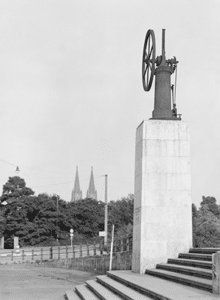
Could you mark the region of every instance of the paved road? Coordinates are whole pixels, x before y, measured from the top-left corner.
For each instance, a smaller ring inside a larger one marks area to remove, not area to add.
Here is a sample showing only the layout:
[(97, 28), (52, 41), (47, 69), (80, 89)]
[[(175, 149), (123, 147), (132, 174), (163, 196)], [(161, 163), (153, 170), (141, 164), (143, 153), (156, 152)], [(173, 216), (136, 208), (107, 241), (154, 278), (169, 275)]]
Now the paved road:
[(11, 265), (0, 265), (0, 299), (9, 300), (52, 300), (63, 300), (65, 291), (70, 289), (74, 289), (74, 286), (83, 283), (87, 280), (96, 277), (90, 273), (73, 270), (70, 270), (58, 268), (53, 268), (31, 265), (33, 264), (21, 264), (15, 265), (9, 264)]

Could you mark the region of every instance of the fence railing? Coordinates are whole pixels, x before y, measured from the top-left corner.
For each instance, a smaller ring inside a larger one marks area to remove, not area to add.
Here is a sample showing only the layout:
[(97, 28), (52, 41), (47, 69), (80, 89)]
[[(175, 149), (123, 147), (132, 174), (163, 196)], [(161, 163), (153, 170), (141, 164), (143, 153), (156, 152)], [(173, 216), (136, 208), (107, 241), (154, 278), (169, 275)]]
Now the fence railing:
[[(85, 257), (88, 256), (95, 256), (99, 255), (108, 254), (110, 250), (110, 241), (108, 241), (106, 245), (102, 242), (90, 244), (66, 246), (37, 247), (29, 248), (18, 249), (4, 252), (4, 249), (0, 253), (0, 263), (13, 262), (17, 263), (32, 262), (37, 261), (42, 262), (46, 260), (55, 260)], [(113, 249), (113, 253), (128, 251), (132, 250), (132, 236), (127, 236), (114, 240)]]

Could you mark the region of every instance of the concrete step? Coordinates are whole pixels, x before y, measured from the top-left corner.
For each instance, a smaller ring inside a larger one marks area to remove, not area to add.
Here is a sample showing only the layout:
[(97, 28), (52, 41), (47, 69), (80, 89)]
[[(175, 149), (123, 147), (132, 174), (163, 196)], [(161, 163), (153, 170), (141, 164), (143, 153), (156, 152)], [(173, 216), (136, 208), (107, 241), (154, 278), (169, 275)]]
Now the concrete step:
[(164, 270), (156, 269), (148, 269), (145, 271), (145, 275), (146, 274), (158, 277), (169, 280), (186, 285), (198, 288), (208, 291), (212, 292), (212, 281), (208, 279), (202, 278), (196, 278), (188, 275), (176, 273)]
[[(109, 288), (105, 286), (98, 282), (99, 281), (93, 280), (87, 280), (86, 283), (90, 290), (99, 298), (96, 299), (109, 300), (121, 300), (122, 298), (118, 295), (116, 294), (112, 291), (108, 289)], [(86, 298), (84, 299), (86, 300), (93, 300), (93, 298), (88, 298), (90, 297)], [(103, 277), (107, 277), (106, 275), (102, 275)], [(98, 275), (97, 277), (99, 277)]]
[(65, 292), (64, 297), (66, 300), (80, 300), (81, 298), (77, 295), (75, 291), (71, 290), (69, 290)]
[[(220, 298), (216, 295), (214, 295), (207, 291), (198, 289), (193, 287), (180, 284), (157, 277), (144, 274), (139, 274), (129, 271), (108, 271), (107, 274), (109, 277), (149, 297), (156, 300), (184, 300), (188, 299), (193, 300), (216, 300)], [(136, 300), (139, 298), (133, 298)]]
[(196, 260), (212, 261), (212, 256), (211, 254), (191, 253), (180, 253), (178, 257), (181, 258)]
[[(82, 284), (84, 285), (79, 285), (75, 287), (75, 291), (78, 296), (79, 294), (80, 299), (86, 300), (90, 299), (88, 300), (99, 300), (100, 298), (90, 290), (86, 284)], [(69, 298), (68, 300), (70, 300)]]
[(212, 262), (206, 261), (201, 261), (197, 260), (187, 259), (177, 258), (179, 259), (168, 259), (168, 264), (173, 264), (189, 266), (194, 267), (206, 269), (212, 269)]
[(189, 252), (192, 253), (197, 253), (210, 254), (217, 253), (215, 252), (220, 251), (220, 248), (190, 248)]
[(124, 299), (129, 300), (133, 299), (142, 300), (152, 299), (153, 298), (149, 297), (145, 294), (145, 295), (127, 286), (108, 276), (103, 275), (101, 276), (97, 276), (97, 280), (99, 283), (118, 295), (120, 297), (118, 298), (107, 298), (110, 299)]
[(199, 277), (211, 280), (212, 278), (212, 272), (211, 270), (198, 268), (187, 266), (178, 265), (170, 264), (157, 264), (156, 269), (160, 269), (169, 271), (174, 272), (181, 273), (187, 275), (196, 276), (194, 277)]

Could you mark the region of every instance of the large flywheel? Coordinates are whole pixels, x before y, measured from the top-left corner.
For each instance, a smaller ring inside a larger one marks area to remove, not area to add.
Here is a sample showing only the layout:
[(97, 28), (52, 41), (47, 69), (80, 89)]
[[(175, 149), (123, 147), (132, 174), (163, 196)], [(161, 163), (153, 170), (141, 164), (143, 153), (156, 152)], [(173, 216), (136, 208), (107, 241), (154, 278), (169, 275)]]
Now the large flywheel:
[(142, 68), (142, 77), (143, 87), (145, 91), (149, 91), (151, 87), (155, 70), (155, 59), (156, 47), (154, 31), (150, 29), (147, 32), (145, 39), (143, 51)]

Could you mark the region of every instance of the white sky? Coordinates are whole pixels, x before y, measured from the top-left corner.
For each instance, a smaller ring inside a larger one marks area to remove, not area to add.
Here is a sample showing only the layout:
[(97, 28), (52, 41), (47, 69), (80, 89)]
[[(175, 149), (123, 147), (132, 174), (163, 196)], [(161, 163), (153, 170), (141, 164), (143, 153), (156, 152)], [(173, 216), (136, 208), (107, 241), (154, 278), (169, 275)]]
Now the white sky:
[(161, 55), (161, 36), (162, 28), (166, 28), (166, 50), (167, 58), (177, 57), (180, 62), (178, 68), (177, 99), (178, 113), (183, 113), (183, 121), (189, 123), (191, 134), (192, 193), (193, 203), (200, 204), (202, 196), (215, 196), (220, 205), (219, 179), (220, 175), (220, 95), (220, 17), (220, 1), (214, 0), (176, 0), (170, 1), (156, 0), (5, 0), (0, 0), (0, 132), (1, 141), (0, 159), (8, 162), (12, 165), (0, 161), (0, 187), (6, 182), (9, 176), (15, 176), (15, 165), (19, 166), (21, 171), (20, 175), (37, 194), (42, 192), (55, 193), (68, 202), (74, 183), (76, 166), (78, 165), (81, 188), (85, 197), (88, 186), (91, 168), (93, 166), (96, 186), (100, 200), (104, 200), (104, 178), (99, 175), (108, 174), (108, 200), (116, 200), (134, 191), (135, 130), (142, 120), (150, 118), (153, 108), (154, 89), (147, 93), (143, 91), (141, 79), (141, 64), (144, 39), (148, 29), (153, 29), (156, 35), (157, 55)]

